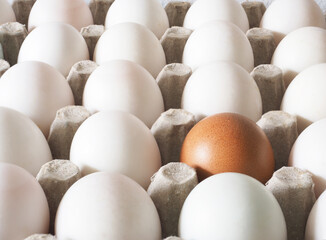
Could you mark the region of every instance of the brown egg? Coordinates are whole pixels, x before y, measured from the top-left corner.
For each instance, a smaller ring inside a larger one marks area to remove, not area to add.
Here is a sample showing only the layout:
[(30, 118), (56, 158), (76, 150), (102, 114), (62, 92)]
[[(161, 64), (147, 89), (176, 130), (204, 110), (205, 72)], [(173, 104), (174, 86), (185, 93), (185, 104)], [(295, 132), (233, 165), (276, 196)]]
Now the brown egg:
[(196, 169), (200, 181), (214, 174), (225, 172), (236, 172), (246, 174), (255, 178), (265, 184), (271, 177), (273, 173), (275, 164), (274, 160), (273, 151), (270, 143), (264, 132), (257, 126), (255, 122), (241, 115), (232, 113), (223, 113), (208, 117), (196, 124), (186, 137), (181, 150), (180, 161), (185, 163)]

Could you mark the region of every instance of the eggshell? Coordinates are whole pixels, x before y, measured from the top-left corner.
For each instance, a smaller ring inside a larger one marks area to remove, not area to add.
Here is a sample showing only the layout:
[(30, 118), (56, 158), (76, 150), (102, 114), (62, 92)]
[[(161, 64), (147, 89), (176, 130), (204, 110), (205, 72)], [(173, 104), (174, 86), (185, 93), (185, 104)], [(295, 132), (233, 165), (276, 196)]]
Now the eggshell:
[(98, 41), (94, 51), (94, 61), (99, 64), (112, 60), (120, 59), (129, 60), (139, 64), (149, 71), (155, 79), (156, 77), (166, 64), (165, 54), (161, 43), (151, 31), (142, 25), (135, 23), (120, 23), (112, 26), (107, 30), (103, 34)]
[(84, 39), (80, 33), (76, 29), (69, 25), (62, 23), (54, 22), (56, 23), (51, 23), (43, 24), (35, 29), (27, 36), (22, 45), (18, 57), (18, 62), (31, 61), (39, 61), (47, 63), (61, 72), (64, 76), (68, 75), (71, 68), (76, 62), (89, 59), (89, 55), (88, 48)]
[(43, 191), (43, 190), (35, 178), (25, 170), (17, 166), (10, 164), (1, 162), (0, 165), (0, 239), (15, 240), (19, 240), (24, 239), (35, 233), (47, 233), (49, 226), (49, 210), (47, 200)]
[(284, 81), (286, 86), (288, 86), (295, 76), (305, 69), (313, 65), (326, 62), (326, 30), (321, 28), (315, 27), (305, 27), (294, 31), (287, 35), (280, 43), (277, 47), (272, 58), (271, 63), (277, 66), (282, 69)]
[(14, 110), (8, 108), (0, 107), (0, 162), (5, 162), (15, 164), (27, 170), (34, 176), (36, 176), (42, 165), (51, 160), (52, 158), (48, 144), (44, 136), (40, 130), (35, 124), (34, 122), (24, 115)]
[(76, 28), (79, 32), (83, 28), (93, 24), (93, 18), (90, 9), (84, 0), (37, 0), (33, 6), (30, 13), (28, 21), (28, 27), (29, 31), (33, 30), (36, 27), (41, 25), (45, 23), (54, 22), (60, 22), (69, 24)]
[(309, 172), (313, 174), (313, 180), (315, 184), (315, 192), (317, 198), (326, 188), (326, 171), (325, 167), (326, 161), (325, 157), (326, 155), (326, 119), (323, 119), (312, 124), (308, 127), (300, 134), (292, 148), (288, 162), (289, 166), (294, 166), (304, 170), (308, 170)]
[(326, 239), (326, 218), (325, 214), (326, 210), (326, 193), (324, 192), (317, 200), (312, 209), (309, 215), (309, 216), (306, 227), (305, 234), (305, 240), (317, 240)]
[(155, 172), (161, 167), (161, 162), (160, 153), (156, 142), (151, 132), (144, 123), (133, 115), (129, 113), (118, 111), (105, 111), (94, 114), (80, 126), (75, 135), (72, 142), (70, 154), (70, 160), (79, 167), (83, 175), (98, 171), (104, 171), (121, 173), (133, 179), (146, 189), (150, 183), (150, 179)]
[(56, 115), (57, 110), (68, 105), (74, 105), (74, 98), (70, 87), (68, 83), (61, 73), (46, 63), (31, 61), (27, 61), (15, 65), (7, 71), (0, 79), (0, 106), (2, 106), (14, 109), (24, 114), (33, 120), (38, 126), (42, 130), (43, 134), (47, 137), (52, 123)]
[(131, 113), (138, 117), (141, 120), (150, 128), (164, 110), (164, 105), (162, 95), (156, 81), (148, 71), (138, 64), (125, 60), (112, 60), (114, 61), (107, 62), (98, 67), (91, 75), (88, 80), (85, 87), (83, 97), (83, 105), (91, 112), (107, 110), (119, 110)]
[(106, 16), (105, 23), (105, 27), (108, 28), (113, 25), (119, 23), (132, 22), (140, 24), (145, 26), (149, 29), (155, 34), (159, 40), (165, 32), (169, 27), (169, 21), (166, 13), (164, 9), (160, 3), (156, 0), (115, 0), (111, 6)]
[(185, 46), (183, 54), (183, 63), (189, 66), (194, 70), (200, 66), (206, 64), (219, 60), (228, 61), (232, 61), (239, 64), (249, 72), (253, 70), (254, 62), (253, 52), (249, 41), (244, 33), (235, 25), (229, 22), (221, 21), (211, 21), (202, 25), (191, 34)]
[(314, 26), (324, 28), (326, 27), (325, 19), (322, 11), (316, 2), (311, 0), (276, 0), (269, 6), (263, 16), (261, 22), (260, 27), (271, 30), (273, 32), (276, 44), (277, 44), (289, 33), (297, 29), (304, 27), (310, 26)]
[(184, 90), (181, 103), (182, 108), (194, 114), (197, 121), (198, 121), (207, 116), (224, 112), (232, 112), (241, 114), (255, 121), (259, 120), (262, 114), (262, 102), (260, 93), (256, 83), (247, 71), (235, 63), (229, 62), (214, 62), (198, 68), (189, 79)]
[(1, 25), (8, 22), (16, 22), (16, 19), (15, 14), (11, 6), (7, 0), (0, 0), (0, 25)]
[(260, 183), (251, 177), (237, 173), (224, 173), (215, 175), (202, 182), (194, 188), (187, 198), (182, 208), (179, 223), (179, 234), (182, 239), (209, 239), (248, 240), (276, 240), (287, 240), (287, 234), (286, 225), (282, 211), (275, 197)]
[(180, 161), (183, 162), (196, 169), (200, 181), (214, 174), (225, 172), (236, 172), (246, 174), (255, 178), (265, 184), (271, 177), (273, 173), (275, 165), (272, 148), (270, 143), (264, 132), (251, 120), (238, 114), (230, 113), (221, 113), (205, 118), (194, 126), (187, 135), (182, 146), (180, 157)]
[(296, 116), (297, 117), (298, 131), (301, 132), (307, 127), (314, 122), (326, 117), (326, 83), (325, 79), (326, 73), (326, 63), (311, 66), (300, 73), (296, 76), (287, 89), (283, 98), (281, 106), (281, 110), (282, 110)]
[(102, 240), (112, 239), (119, 240), (130, 239), (157, 240), (161, 240), (161, 229), (159, 217), (156, 209), (151, 199), (144, 189), (128, 177), (118, 174), (103, 172), (89, 175), (76, 182), (66, 193), (61, 202), (57, 212), (55, 228), (56, 234), (58, 239), (70, 239), (87, 240), (91, 239)]
[(190, 8), (187, 13), (184, 20), (183, 26), (189, 29), (196, 29), (201, 25), (207, 22), (214, 20), (221, 20), (231, 22), (236, 25), (245, 33), (249, 30), (249, 23), (247, 15), (243, 8), (239, 2), (235, 0), (197, 0)]

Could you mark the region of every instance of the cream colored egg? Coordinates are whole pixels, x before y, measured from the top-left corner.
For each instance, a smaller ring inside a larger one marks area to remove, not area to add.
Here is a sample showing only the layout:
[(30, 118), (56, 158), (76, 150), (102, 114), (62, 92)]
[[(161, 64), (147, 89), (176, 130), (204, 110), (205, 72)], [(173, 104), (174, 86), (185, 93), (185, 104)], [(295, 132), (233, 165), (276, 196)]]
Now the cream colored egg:
[(106, 16), (105, 27), (108, 28), (113, 25), (118, 23), (131, 22), (137, 23), (145, 26), (149, 29), (155, 34), (159, 40), (165, 32), (169, 27), (169, 21), (166, 13), (164, 9), (160, 3), (156, 0), (115, 0), (111, 6)]
[(148, 71), (138, 64), (125, 60), (112, 60), (114, 61), (107, 62), (98, 67), (91, 75), (88, 80), (85, 87), (83, 97), (83, 105), (92, 113), (105, 110), (119, 110), (131, 113), (136, 116), (146, 124), (150, 128), (164, 110), (164, 105), (162, 95), (156, 81)]
[(10, 4), (7, 0), (0, 0), (0, 25), (4, 24), (5, 23), (12, 22), (16, 22), (16, 19), (15, 14)]
[(255, 81), (245, 69), (234, 63), (230, 62), (215, 62), (201, 67), (196, 70), (189, 79), (184, 90), (181, 103), (182, 108), (194, 114), (197, 121), (201, 120), (203, 118), (214, 114), (226, 112), (238, 113), (247, 117), (254, 121), (258, 121), (262, 114), (262, 102), (260, 93)]
[(205, 239), (252, 240), (287, 240), (287, 232), (285, 220), (281, 209), (275, 197), (265, 187), (265, 186), (253, 178), (239, 173), (221, 173), (208, 178), (195, 187), (187, 198), (182, 208), (179, 220), (179, 236), (183, 239)]
[(84, 0), (37, 0), (33, 6), (30, 13), (28, 21), (28, 27), (29, 31), (33, 30), (36, 27), (41, 25), (45, 23), (54, 22), (60, 22), (69, 24), (76, 28), (79, 32), (82, 28), (93, 24), (93, 18), (90, 9)]
[(25, 39), (21, 47), (18, 58), (18, 62), (31, 61), (39, 61), (47, 63), (61, 72), (64, 76), (68, 75), (71, 68), (74, 64), (80, 61), (89, 59), (89, 55), (88, 48), (84, 39), (80, 33), (73, 27), (67, 24), (55, 22), (57, 23), (48, 23), (34, 29)]
[(24, 114), (34, 121), (42, 131), (45, 136), (47, 137), (49, 133), (50, 127), (56, 115), (57, 110), (68, 105), (74, 105), (74, 98), (70, 87), (68, 83), (61, 73), (46, 63), (31, 61), (27, 61), (15, 65), (6, 72), (0, 79), (0, 106), (2, 106), (14, 109)]
[(35, 233), (48, 233), (49, 225), (49, 209), (46, 197), (41, 187), (35, 178), (25, 170), (15, 165), (0, 162), (0, 239), (6, 240), (22, 240)]
[(129, 60), (139, 64), (149, 71), (155, 79), (156, 77), (166, 64), (165, 54), (162, 46), (160, 42), (152, 32), (142, 25), (135, 23), (119, 23), (121, 24), (116, 24), (105, 31), (98, 41), (94, 53), (94, 60), (99, 64), (112, 60), (120, 59)]
[(70, 160), (80, 168), (83, 175), (99, 171), (106, 171), (110, 172), (121, 173), (131, 178), (141, 185), (146, 190), (152, 176), (161, 166), (161, 162), (160, 153), (156, 142), (151, 132), (145, 124), (132, 114), (119, 111), (103, 111), (93, 115), (82, 124), (77, 131), (73, 139), (70, 152)]
[(202, 25), (193, 32), (186, 43), (183, 54), (183, 63), (189, 66), (194, 70), (200, 66), (219, 60), (226, 61), (232, 61), (240, 65), (249, 72), (253, 70), (254, 62), (253, 52), (249, 41), (244, 33), (235, 25), (229, 22), (221, 21), (212, 21)]
[(297, 29), (304, 27), (310, 26), (314, 26), (324, 28), (326, 27), (325, 19), (322, 11), (316, 2), (312, 0), (276, 0), (269, 6), (263, 16), (261, 22), (260, 27), (268, 29), (273, 31), (274, 37), (277, 44), (289, 33)]
[(288, 86), (298, 73), (311, 66), (320, 63), (326, 62), (326, 30), (321, 28), (315, 27), (305, 27), (294, 31), (287, 35), (280, 43), (277, 47), (272, 58), (271, 63), (281, 68), (283, 72), (284, 80), (286, 87)]
[(119, 240), (135, 239), (150, 240), (161, 240), (161, 227), (159, 217), (155, 206), (146, 191), (134, 181), (127, 177), (122, 175), (103, 172), (89, 175), (76, 182), (67, 192), (63, 198), (59, 206), (56, 217), (55, 228), (56, 235), (58, 239), (69, 239), (88, 240), (92, 239), (101, 240), (106, 240), (110, 239)]
[(196, 29), (203, 24), (210, 21), (215, 20), (220, 20), (227, 21), (231, 22), (236, 25), (245, 33), (249, 30), (249, 24), (247, 15), (243, 8), (239, 2), (235, 0), (198, 0), (192, 4), (185, 17), (184, 21), (183, 26), (190, 29)]
[(298, 131), (301, 132), (312, 123), (321, 119), (326, 118), (326, 83), (325, 79), (326, 73), (326, 63), (311, 66), (303, 71), (295, 77), (287, 89), (283, 98), (281, 106), (281, 110), (282, 110), (296, 116), (297, 117)]
[(24, 115), (14, 110), (8, 108), (0, 107), (0, 162), (5, 162), (17, 165), (27, 170), (35, 177), (43, 164), (52, 160), (50, 149), (46, 140), (40, 129), (36, 126), (34, 122)]

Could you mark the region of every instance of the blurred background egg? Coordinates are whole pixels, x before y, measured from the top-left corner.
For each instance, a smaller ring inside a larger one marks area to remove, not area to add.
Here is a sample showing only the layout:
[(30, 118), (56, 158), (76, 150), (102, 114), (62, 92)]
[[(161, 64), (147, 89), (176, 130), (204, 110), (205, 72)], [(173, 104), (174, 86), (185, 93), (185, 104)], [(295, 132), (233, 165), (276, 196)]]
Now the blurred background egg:
[(46, 63), (31, 61), (27, 61), (15, 65), (6, 72), (0, 79), (0, 106), (2, 106), (14, 109), (24, 114), (34, 121), (42, 131), (45, 136), (47, 137), (49, 133), (50, 127), (56, 115), (57, 110), (65, 106), (74, 105), (74, 98), (70, 87), (67, 81), (61, 73)]
[(8, 108), (0, 107), (0, 162), (5, 162), (15, 164), (27, 170), (34, 176), (36, 176), (42, 165), (51, 160), (52, 160), (50, 149), (46, 140), (41, 131), (34, 122), (24, 115), (14, 110)]
[(200, 181), (214, 174), (226, 172), (236, 172), (246, 174), (255, 178), (265, 184), (271, 177), (274, 171), (275, 164), (274, 160), (273, 151), (270, 143), (264, 132), (257, 126), (255, 122), (241, 115), (232, 113), (223, 113), (211, 116), (204, 119), (198, 123), (190, 130), (183, 143), (180, 155), (180, 161), (183, 162), (196, 169)]
[(33, 30), (36, 27), (41, 25), (45, 23), (54, 22), (60, 22), (69, 24), (76, 28), (79, 32), (82, 27), (86, 27), (93, 24), (93, 18), (90, 9), (84, 0), (37, 0), (33, 6), (30, 13), (28, 21), (28, 27), (29, 31)]
[(260, 119), (262, 112), (262, 102), (260, 93), (256, 83), (247, 71), (237, 64), (230, 62), (219, 62), (217, 61), (198, 68), (191, 76), (187, 82), (182, 97), (181, 104), (182, 108), (194, 114), (197, 121), (201, 120), (203, 118), (217, 113), (228, 112), (232, 112), (241, 114), (255, 121)]
[(165, 54), (162, 45), (155, 35), (148, 29), (146, 27), (136, 23), (128, 23), (115, 24), (105, 31), (98, 41), (94, 51), (94, 61), (99, 64), (112, 60), (120, 59), (132, 61), (139, 64), (149, 71), (155, 79), (166, 64)]
[(304, 27), (310, 26), (314, 26), (324, 28), (326, 27), (325, 19), (322, 11), (316, 2), (312, 0), (275, 0), (267, 9), (263, 16), (261, 22), (260, 27), (271, 30), (273, 32), (276, 45), (289, 33), (297, 29)]
[(260, 183), (251, 177), (237, 173), (221, 173), (213, 176), (205, 180), (195, 187), (186, 199), (181, 211), (179, 222), (179, 234), (182, 239), (208, 239), (249, 240), (287, 240), (287, 234), (286, 225), (282, 211), (275, 197)]
[(221, 21), (211, 21), (202, 25), (193, 32), (186, 43), (183, 54), (183, 63), (189, 66), (194, 70), (200, 66), (215, 61), (232, 61), (240, 65), (249, 72), (253, 70), (254, 64), (253, 52), (249, 41), (244, 33), (235, 25), (229, 22)]
[(148, 71), (138, 64), (125, 60), (112, 60), (101, 65), (93, 72), (87, 81), (84, 91), (83, 98), (83, 105), (92, 113), (105, 110), (119, 110), (129, 112), (135, 115), (141, 120), (150, 128), (164, 110), (164, 105), (162, 95), (156, 81)]
[(49, 225), (49, 209), (46, 197), (41, 187), (35, 178), (25, 170), (17, 166), (11, 164), (0, 162), (0, 239), (7, 240), (22, 240), (35, 233), (48, 233)]
[(119, 174), (106, 173), (102, 172), (89, 175), (76, 182), (67, 192), (60, 203), (56, 217), (55, 228), (56, 235), (58, 239), (67, 239), (90, 240), (90, 239), (103, 240), (113, 239), (118, 240), (131, 239), (154, 240), (161, 240), (161, 228), (159, 216), (155, 207), (151, 199), (144, 189), (134, 181), (127, 177)]
[(0, 0), (0, 25), (4, 24), (5, 23), (11, 22), (15, 22), (16, 20), (15, 14), (10, 4), (7, 0)]
[(249, 24), (248, 20), (247, 15), (243, 8), (239, 2), (235, 0), (198, 0), (192, 4), (185, 17), (183, 27), (190, 29), (195, 29), (204, 23), (214, 20), (222, 20), (231, 22), (238, 26), (245, 34), (249, 28)]
[(84, 175), (99, 171), (103, 171), (119, 173), (123, 174), (131, 178), (141, 185), (146, 190), (152, 176), (161, 166), (161, 162), (160, 153), (156, 141), (148, 127), (140, 120), (132, 114), (119, 111), (103, 111), (93, 115), (82, 124), (77, 131), (73, 139), (70, 152), (70, 160), (78, 166)]
[(149, 29), (155, 34), (159, 40), (165, 32), (169, 27), (169, 21), (166, 13), (164, 9), (158, 0), (115, 0), (111, 6), (106, 16), (105, 23), (105, 27), (108, 28), (113, 25), (118, 23), (131, 22), (137, 23), (145, 26)]
[(89, 59), (89, 55), (88, 48), (84, 39), (80, 33), (73, 27), (67, 24), (55, 22), (56, 23), (51, 23), (43, 24), (35, 29), (27, 36), (22, 45), (18, 57), (18, 62), (31, 61), (39, 61), (47, 63), (58, 70), (66, 77), (74, 64), (80, 61)]

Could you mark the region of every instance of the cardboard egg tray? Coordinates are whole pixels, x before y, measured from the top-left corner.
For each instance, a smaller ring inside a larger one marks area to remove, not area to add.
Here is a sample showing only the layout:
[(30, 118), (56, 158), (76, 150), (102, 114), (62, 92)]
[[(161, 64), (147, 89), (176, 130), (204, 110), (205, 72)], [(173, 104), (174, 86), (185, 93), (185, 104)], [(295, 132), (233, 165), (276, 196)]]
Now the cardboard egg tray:
[[(153, 179), (148, 191), (156, 206), (161, 219), (162, 231), (162, 236), (167, 239), (176, 239), (178, 220), (182, 205), (188, 195), (198, 182), (196, 174), (193, 170), (178, 162), (181, 146), (186, 135), (196, 123), (194, 115), (181, 109), (181, 96), (186, 83), (192, 72), (188, 66), (182, 64), (183, 49), (192, 31), (181, 27), (186, 13), (190, 7), (190, 3), (184, 2), (170, 2), (165, 8), (169, 19), (171, 28), (166, 31), (161, 40), (162, 45), (166, 55), (167, 64), (158, 76), (157, 81), (164, 99), (165, 111), (154, 124), (151, 130), (159, 146), (163, 166)], [(267, 187), (274, 195), (279, 202), (286, 220), (289, 240), (296, 239), (304, 239), (305, 226), (310, 211), (315, 201), (314, 184), (309, 173), (293, 167), (285, 167), (293, 144), (298, 136), (296, 118), (284, 112), (279, 111), (281, 102), (285, 89), (281, 70), (270, 64), (275, 47), (273, 35), (270, 31), (258, 28), (260, 21), (265, 10), (265, 6), (260, 2), (243, 2), (243, 6), (248, 16), (250, 27), (247, 36), (252, 46), (254, 54), (255, 68), (251, 74), (258, 86), (262, 97), (264, 115), (257, 123), (267, 135), (272, 145), (276, 164), (273, 178), (267, 183)], [(54, 220), (57, 208), (63, 195), (73, 183), (81, 177), (80, 173), (74, 164), (68, 161), (71, 143), (74, 135), (78, 128), (91, 114), (83, 106), (68, 106), (58, 111), (48, 138), (48, 142), (54, 159), (68, 159), (66, 160), (54, 160), (44, 165), (36, 177), (43, 188), (49, 203), (51, 219), (50, 233), (54, 232)], [(0, 26), (0, 57), (6, 60), (0, 60), (0, 76), (11, 66), (17, 63), (17, 58), (20, 47), (27, 34), (26, 27), (29, 13), (36, 0), (17, 0), (12, 4), (19, 23), (8, 23)], [(91, 58), (98, 39), (104, 31), (103, 25), (107, 11), (114, 0), (92, 0), (89, 5), (92, 12), (95, 24), (82, 29), (81, 33), (86, 41)], [(80, 61), (73, 66), (67, 78), (73, 92), (76, 105), (81, 105), (83, 89), (89, 76), (96, 69), (97, 65), (94, 61)], [(55, 239), (53, 235), (36, 234), (26, 239)], [(179, 174), (179, 179), (171, 177), (168, 173)], [(175, 195), (176, 188), (181, 194)], [(163, 171), (165, 168), (172, 171)], [(297, 198), (295, 202), (290, 200)]]

